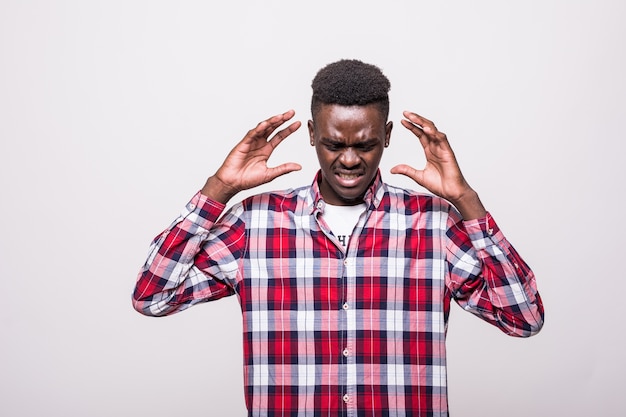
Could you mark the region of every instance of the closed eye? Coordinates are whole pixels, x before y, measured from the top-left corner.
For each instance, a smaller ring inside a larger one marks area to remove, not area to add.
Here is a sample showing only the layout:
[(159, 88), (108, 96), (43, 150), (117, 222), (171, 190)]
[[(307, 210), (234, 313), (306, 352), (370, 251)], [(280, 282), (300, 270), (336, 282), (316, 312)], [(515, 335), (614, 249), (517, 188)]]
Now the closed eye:
[(374, 149), (376, 145), (374, 144), (361, 144), (363, 145), (359, 145), (355, 146), (355, 148), (363, 152), (368, 152)]
[[(378, 146), (379, 140), (375, 139), (371, 140), (365, 142), (357, 143), (351, 146), (354, 149), (360, 152), (369, 152), (373, 150)], [(323, 142), (324, 147), (329, 151), (334, 152), (339, 151), (349, 146), (341, 142), (337, 142), (326, 139)]]
[(323, 139), (323, 144), (326, 149), (332, 152), (338, 151), (344, 148), (345, 144), (328, 139)]

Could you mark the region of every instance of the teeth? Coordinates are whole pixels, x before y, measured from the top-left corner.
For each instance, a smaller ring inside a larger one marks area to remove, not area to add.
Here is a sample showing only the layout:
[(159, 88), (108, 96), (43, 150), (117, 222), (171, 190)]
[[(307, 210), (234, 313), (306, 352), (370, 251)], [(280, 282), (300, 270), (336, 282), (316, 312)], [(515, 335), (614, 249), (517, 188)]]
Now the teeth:
[(339, 174), (340, 177), (344, 179), (348, 179), (349, 180), (358, 178), (359, 175), (353, 174)]

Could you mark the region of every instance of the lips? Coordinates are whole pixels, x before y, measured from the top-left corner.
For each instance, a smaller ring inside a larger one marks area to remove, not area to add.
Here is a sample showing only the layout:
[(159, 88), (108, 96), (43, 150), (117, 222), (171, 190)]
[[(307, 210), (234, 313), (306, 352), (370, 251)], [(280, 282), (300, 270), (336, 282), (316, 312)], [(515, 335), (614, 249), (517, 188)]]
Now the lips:
[(361, 176), (361, 174), (338, 174), (339, 177), (343, 179), (349, 180), (351, 179), (355, 179)]
[(339, 184), (344, 187), (353, 187), (357, 185), (363, 177), (363, 173), (345, 172), (337, 172), (335, 175)]

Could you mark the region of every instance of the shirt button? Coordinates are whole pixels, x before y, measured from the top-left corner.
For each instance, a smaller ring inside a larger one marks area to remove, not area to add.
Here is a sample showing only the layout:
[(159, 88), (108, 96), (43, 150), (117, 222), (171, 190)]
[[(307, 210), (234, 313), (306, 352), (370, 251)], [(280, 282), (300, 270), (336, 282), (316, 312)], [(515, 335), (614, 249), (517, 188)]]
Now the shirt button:
[(322, 209), (324, 205), (325, 204), (321, 201), (318, 201), (317, 206), (318, 209)]
[(349, 305), (347, 302), (343, 304), (342, 307), (344, 310), (348, 310), (349, 309)]
[(191, 204), (190, 203), (189, 208), (191, 211), (195, 210), (196, 206), (195, 204)]
[(343, 397), (343, 401), (346, 403), (348, 403), (350, 399), (350, 396), (347, 394), (346, 393)]
[(350, 260), (348, 259), (344, 259), (344, 263), (343, 261), (344, 266), (348, 266), (350, 264)]
[(487, 231), (488, 234), (491, 235), (493, 234), (493, 230), (492, 228), (488, 228)]
[(350, 353), (348, 349), (347, 348), (342, 351), (344, 352), (342, 352), (345, 357), (348, 357)]

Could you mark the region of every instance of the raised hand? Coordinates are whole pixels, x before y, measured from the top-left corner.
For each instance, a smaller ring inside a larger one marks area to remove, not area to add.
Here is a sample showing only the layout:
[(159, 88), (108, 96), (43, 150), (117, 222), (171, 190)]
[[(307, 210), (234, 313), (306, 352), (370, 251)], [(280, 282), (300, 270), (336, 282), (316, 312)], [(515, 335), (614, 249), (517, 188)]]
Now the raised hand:
[(421, 116), (406, 110), (403, 114), (405, 118), (401, 121), (402, 125), (414, 134), (419, 140), (423, 148), (426, 159), (426, 164), (424, 168), (419, 170), (405, 164), (401, 164), (392, 168), (391, 173), (400, 174), (407, 176), (434, 194), (446, 199), (456, 206), (466, 220), (484, 216), (486, 212), (476, 193), (469, 185), (463, 176), (452, 149), (445, 134), (437, 130), (433, 122)]
[(232, 150), (216, 173), (208, 179), (201, 192), (212, 199), (225, 203), (240, 191), (248, 189), (267, 183), (280, 176), (301, 169), (300, 164), (289, 162), (273, 167), (268, 167), (267, 162), (275, 148), (286, 138), (300, 127), (301, 122), (297, 121), (290, 124), (270, 137), (278, 128), (293, 117), (295, 113), (292, 109), (282, 114), (277, 115), (259, 123), (256, 127), (250, 130), (245, 136)]

